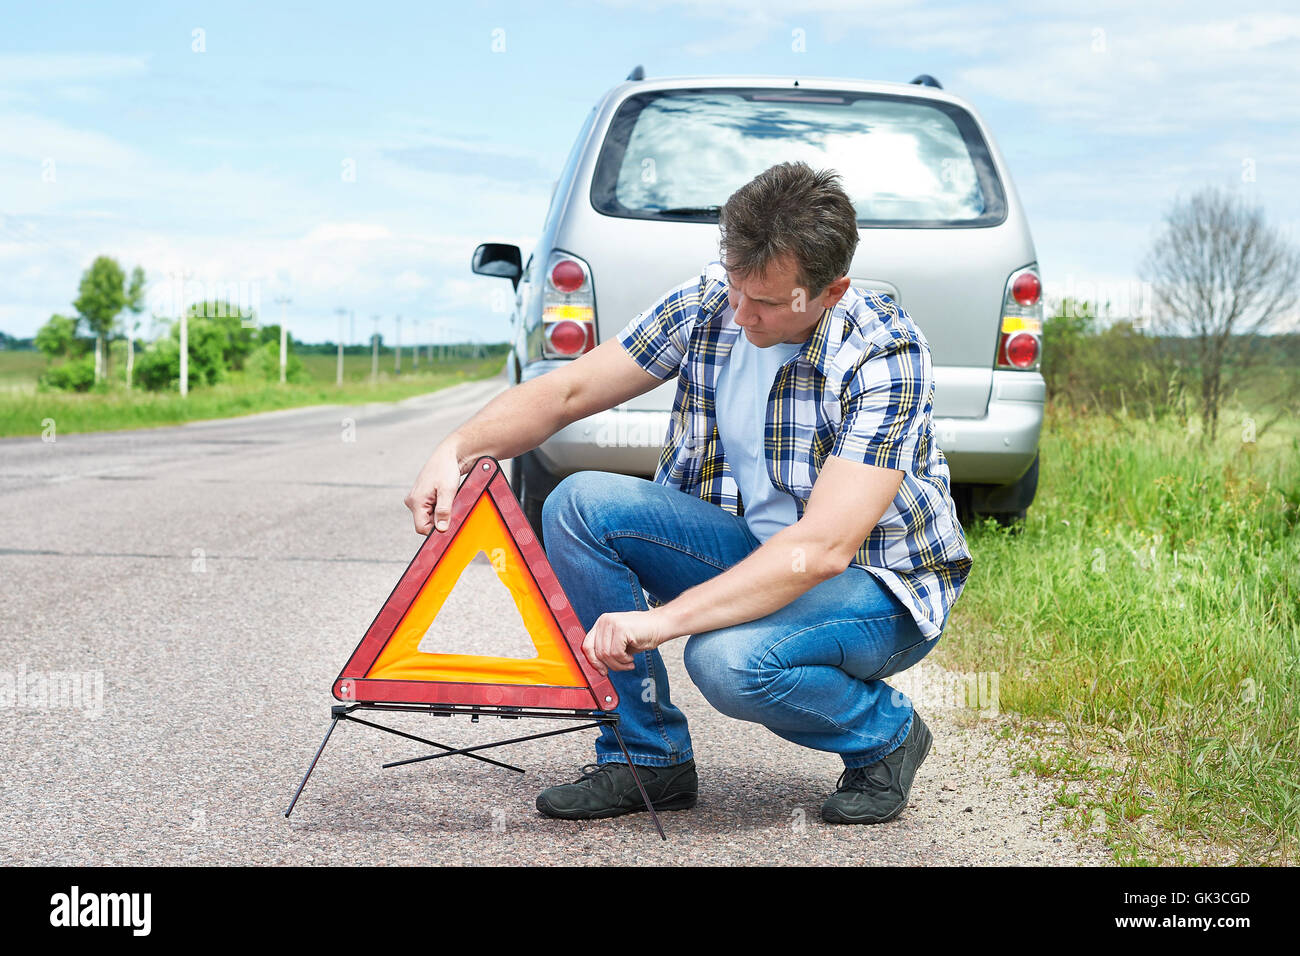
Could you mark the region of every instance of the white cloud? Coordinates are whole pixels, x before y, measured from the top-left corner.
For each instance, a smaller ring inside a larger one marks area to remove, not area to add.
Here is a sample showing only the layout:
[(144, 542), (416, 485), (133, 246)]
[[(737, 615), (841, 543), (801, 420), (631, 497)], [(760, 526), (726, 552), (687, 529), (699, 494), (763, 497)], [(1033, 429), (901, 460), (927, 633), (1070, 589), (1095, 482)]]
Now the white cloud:
[(392, 233), (388, 228), (380, 224), (356, 223), (324, 223), (314, 228), (304, 239), (309, 242), (331, 242), (342, 240), (363, 242), (391, 238)]

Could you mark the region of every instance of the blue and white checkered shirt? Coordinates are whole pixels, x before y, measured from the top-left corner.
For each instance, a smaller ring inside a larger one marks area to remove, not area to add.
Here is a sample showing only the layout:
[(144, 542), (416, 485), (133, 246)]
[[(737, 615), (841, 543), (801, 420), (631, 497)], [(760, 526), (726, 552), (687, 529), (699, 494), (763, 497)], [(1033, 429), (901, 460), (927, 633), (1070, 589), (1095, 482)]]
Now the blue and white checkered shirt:
[[(835, 306), (825, 312), (797, 355), (779, 369), (767, 403), (765, 441), (768, 474), (774, 486), (794, 498), (801, 518), (826, 454), (905, 472), (899, 491), (851, 562), (879, 578), (910, 610), (926, 639), (938, 639), (973, 564), (952, 500), (948, 464), (933, 436), (932, 415), (934, 384), (929, 344), (908, 314), (885, 295), (851, 287)], [(712, 502), (737, 515), (743, 515), (743, 502), (719, 439), (714, 404), (716, 379), (739, 330), (728, 301), (726, 269), (717, 259), (696, 276), (672, 289), (618, 332), (617, 339), (640, 366), (660, 379), (679, 376), (674, 406), (654, 480)]]

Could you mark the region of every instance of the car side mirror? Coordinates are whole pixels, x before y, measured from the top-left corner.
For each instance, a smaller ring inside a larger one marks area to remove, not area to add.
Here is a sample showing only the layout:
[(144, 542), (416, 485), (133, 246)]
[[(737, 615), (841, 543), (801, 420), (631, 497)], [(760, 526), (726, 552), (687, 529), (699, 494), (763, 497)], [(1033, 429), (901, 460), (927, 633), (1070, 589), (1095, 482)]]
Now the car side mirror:
[(471, 268), (474, 273), (487, 276), (509, 278), (516, 291), (522, 276), (522, 261), (520, 248), (516, 245), (497, 243), (486, 243), (478, 245), (473, 254)]

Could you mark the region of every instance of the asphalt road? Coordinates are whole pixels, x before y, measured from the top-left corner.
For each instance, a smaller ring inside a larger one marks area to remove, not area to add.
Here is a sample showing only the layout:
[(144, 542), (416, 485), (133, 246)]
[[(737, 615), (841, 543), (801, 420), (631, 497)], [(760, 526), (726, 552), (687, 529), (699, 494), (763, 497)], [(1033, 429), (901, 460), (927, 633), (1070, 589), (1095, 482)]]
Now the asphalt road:
[[(1010, 772), (1008, 746), (990, 732), (995, 725), (917, 682), (944, 676), (927, 661), (898, 679), (934, 729), (935, 744), (915, 783), (910, 807), (889, 825), (844, 827), (823, 824), (817, 811), (841, 770), (837, 757), (796, 747), (762, 728), (714, 713), (695, 689), (681, 665), (681, 641), (665, 647), (675, 698), (691, 718), (702, 797), (693, 810), (662, 815), (669, 842), (659, 841), (646, 814), (582, 824), (546, 819), (532, 805), (538, 788), (574, 779), (592, 758), (591, 731), (523, 744), (493, 754), (528, 769), (521, 775), (460, 757), (382, 771), (381, 761), (417, 755), (423, 748), (358, 725), (340, 726), (290, 821), (281, 815), (328, 723), (331, 683), (419, 544), (401, 500), (430, 448), (506, 384), (499, 379), (460, 386), (395, 405), (313, 408), (155, 430), (0, 441), (0, 677), (12, 690), (0, 705), (6, 772), (0, 776), (0, 858), (11, 864), (382, 864), (501, 863), (930, 864), (1095, 863), (1105, 859), (1096, 840), (1079, 845), (1060, 828), (1049, 785)], [(438, 625), (461, 637), (465, 653), (498, 650), (509, 609), (487, 564), (470, 567)], [(391, 725), (465, 747), (516, 734), (520, 723), (396, 714)], [(41, 687), (63, 682), (74, 674), (80, 698), (42, 699)]]

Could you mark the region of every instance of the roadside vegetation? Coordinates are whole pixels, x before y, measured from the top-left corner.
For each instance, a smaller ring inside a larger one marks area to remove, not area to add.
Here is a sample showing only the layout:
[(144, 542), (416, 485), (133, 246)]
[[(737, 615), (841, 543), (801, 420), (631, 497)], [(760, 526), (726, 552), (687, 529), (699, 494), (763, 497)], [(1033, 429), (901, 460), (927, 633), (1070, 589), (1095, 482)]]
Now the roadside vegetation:
[(219, 300), (195, 303), (188, 308), (185, 321), (188, 395), (181, 395), (181, 320), (154, 318), (147, 340), (138, 338), (144, 307), (144, 275), (138, 267), (129, 276), (112, 258), (100, 256), (83, 274), (72, 315), (54, 314), (29, 342), (4, 336), (0, 350), (0, 437), (123, 429), (157, 426), (316, 404), (394, 401), (499, 372), (505, 360), (506, 345), (465, 343), (422, 347), (419, 359), (409, 346), (402, 350), (403, 373), (396, 373), (397, 356), (377, 335), (370, 345), (346, 347), (342, 383), (337, 382), (337, 348), (334, 343), (306, 344), (286, 336), (284, 382), (280, 374), (280, 325), (260, 325), (256, 315)]
[[(1294, 864), (1300, 854), (1300, 392), (1300, 336), (1230, 328), (1172, 338), (1122, 322), (1101, 327), (1088, 304), (1066, 302), (1044, 327), (1048, 410), (1041, 440), (1039, 493), (1023, 524), (1007, 528), (988, 518), (967, 528), (975, 566), (934, 658), (955, 672), (996, 672), (1003, 733), (1026, 746), (1019, 769), (1059, 783), (1057, 798), (1080, 830), (1102, 834), (1120, 863), (1138, 865), (1181, 863)], [(1251, 283), (1260, 275), (1246, 263)]]

